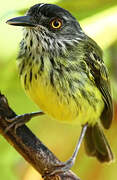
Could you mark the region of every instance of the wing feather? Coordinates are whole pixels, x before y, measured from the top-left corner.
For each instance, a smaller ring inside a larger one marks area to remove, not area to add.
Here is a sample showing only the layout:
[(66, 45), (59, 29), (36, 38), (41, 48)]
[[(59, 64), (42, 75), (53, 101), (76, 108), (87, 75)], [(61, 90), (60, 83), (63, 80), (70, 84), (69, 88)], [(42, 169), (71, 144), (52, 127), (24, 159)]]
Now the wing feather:
[(95, 83), (97, 87), (100, 91), (102, 93), (102, 97), (105, 104), (104, 109), (102, 113), (100, 118), (101, 122), (104, 127), (104, 128), (108, 129), (110, 126), (112, 121), (113, 115), (113, 106), (111, 92), (110, 84), (109, 80), (108, 73), (106, 66), (104, 64), (102, 56), (102, 52), (100, 48), (93, 40), (88, 37), (87, 43), (85, 45), (85, 50), (86, 54), (85, 55), (85, 60), (94, 78)]

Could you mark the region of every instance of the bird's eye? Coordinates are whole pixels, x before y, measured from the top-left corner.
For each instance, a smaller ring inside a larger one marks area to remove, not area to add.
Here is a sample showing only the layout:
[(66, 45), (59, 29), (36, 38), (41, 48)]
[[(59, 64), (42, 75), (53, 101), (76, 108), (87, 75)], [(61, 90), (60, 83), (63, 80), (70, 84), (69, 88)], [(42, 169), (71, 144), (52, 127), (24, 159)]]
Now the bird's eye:
[(56, 18), (57, 19), (53, 19), (50, 23), (51, 27), (54, 29), (60, 29), (62, 25), (62, 21), (61, 20)]

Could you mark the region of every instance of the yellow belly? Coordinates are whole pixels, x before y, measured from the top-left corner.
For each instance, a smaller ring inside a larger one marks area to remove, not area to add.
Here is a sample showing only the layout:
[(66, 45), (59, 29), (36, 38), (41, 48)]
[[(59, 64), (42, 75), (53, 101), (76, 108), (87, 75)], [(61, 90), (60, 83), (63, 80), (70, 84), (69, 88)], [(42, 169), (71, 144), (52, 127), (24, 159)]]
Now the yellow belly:
[[(49, 82), (47, 78), (48, 78), (45, 73), (45, 75), (39, 77), (36, 79), (33, 75), (31, 83), (28, 83), (28, 86), (29, 87), (25, 88), (26, 92), (39, 107), (41, 110), (53, 118), (62, 122), (64, 122), (74, 124), (83, 124), (87, 122), (91, 123), (95, 123), (98, 120), (101, 113), (103, 109), (104, 104), (101, 97), (101, 93), (99, 93), (99, 91), (95, 86), (93, 90), (97, 96), (98, 100), (99, 98), (99, 102), (96, 106), (96, 110), (91, 106), (89, 105), (88, 101), (84, 98), (82, 96), (79, 91), (77, 92), (78, 104), (76, 103), (72, 97), (67, 97), (67, 91), (64, 95), (61, 90), (61, 92), (57, 93), (56, 91)], [(23, 85), (24, 87), (24, 74), (23, 76), (22, 74), (21, 79)], [(29, 77), (26, 78), (28, 78), (28, 82), (29, 82)], [(46, 82), (45, 80), (46, 77)]]

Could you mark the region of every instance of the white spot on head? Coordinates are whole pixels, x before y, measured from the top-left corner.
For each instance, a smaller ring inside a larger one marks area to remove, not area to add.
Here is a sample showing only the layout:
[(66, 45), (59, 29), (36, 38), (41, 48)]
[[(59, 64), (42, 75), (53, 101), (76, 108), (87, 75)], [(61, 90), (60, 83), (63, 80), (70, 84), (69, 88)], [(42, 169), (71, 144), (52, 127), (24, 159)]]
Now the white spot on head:
[(45, 5), (45, 3), (42, 3), (42, 5), (41, 3), (39, 7), (41, 7)]

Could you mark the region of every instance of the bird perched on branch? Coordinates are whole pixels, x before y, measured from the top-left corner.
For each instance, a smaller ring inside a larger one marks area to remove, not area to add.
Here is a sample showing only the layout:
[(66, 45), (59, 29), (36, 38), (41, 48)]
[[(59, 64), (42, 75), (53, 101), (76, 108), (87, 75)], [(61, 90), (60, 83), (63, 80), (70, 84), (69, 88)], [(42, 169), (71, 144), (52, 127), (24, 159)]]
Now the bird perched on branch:
[[(26, 92), (45, 114), (61, 122), (72, 124), (80, 124), (82, 128), (81, 134), (74, 152), (71, 158), (66, 162), (59, 165), (59, 171), (64, 171), (70, 169), (74, 162), (83, 138), (87, 154), (90, 156), (95, 156), (101, 162), (109, 162), (113, 160), (113, 154), (105, 136), (104, 136), (101, 125), (107, 129), (110, 127), (113, 115), (113, 109), (110, 86), (107, 69), (104, 64), (101, 50), (97, 43), (85, 34), (76, 19), (66, 10), (56, 5), (50, 4), (45, 4), (41, 3), (33, 6), (29, 9), (25, 16), (17, 17), (7, 21), (8, 24), (18, 26), (23, 26), (23, 38), (20, 44), (20, 50), (18, 58), (18, 64), (19, 72), (22, 84)], [(13, 125), (19, 126), (35, 116), (40, 115), (40, 112), (23, 115), (23, 122), (21, 119), (22, 115), (12, 119)], [(58, 171), (55, 165), (54, 174)]]

